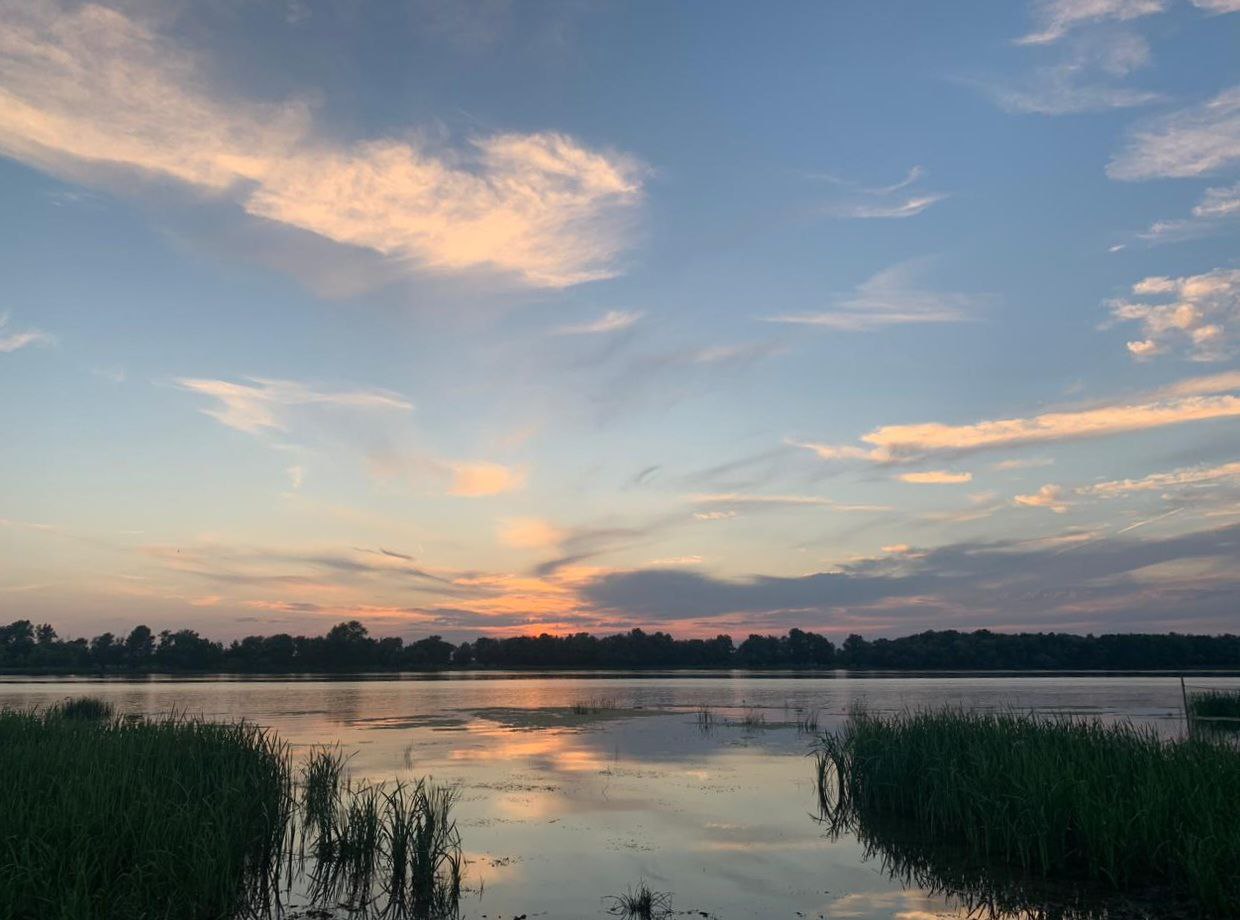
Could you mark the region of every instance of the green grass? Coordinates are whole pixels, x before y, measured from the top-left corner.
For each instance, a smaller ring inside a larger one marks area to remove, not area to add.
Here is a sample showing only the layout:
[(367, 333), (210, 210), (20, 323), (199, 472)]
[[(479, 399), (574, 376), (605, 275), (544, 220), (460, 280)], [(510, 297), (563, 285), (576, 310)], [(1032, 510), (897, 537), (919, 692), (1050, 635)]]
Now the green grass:
[(44, 712), (0, 712), (0, 915), (15, 920), (64, 920), (124, 918), (228, 918), (244, 911), (252, 896), (267, 884), (290, 814), (287, 748), (273, 736), (250, 724), (217, 724), (175, 717), (151, 721), (115, 721), (96, 704), (74, 701)]
[[(821, 813), (834, 828), (853, 830), (870, 843), (904, 839), (926, 850), (926, 844), (949, 844), (959, 865), (996, 866), (1023, 878), (1080, 881), (1114, 891), (1138, 890), (1161, 884), (1192, 899), (1204, 913), (1235, 915), (1240, 907), (1240, 754), (1224, 746), (1200, 741), (1168, 741), (1134, 725), (1046, 719), (1013, 714), (981, 714), (948, 709), (883, 717), (856, 710), (838, 733), (822, 738), (816, 762)], [(887, 857), (906, 869), (928, 863), (888, 846)]]
[(1188, 703), (1192, 719), (1203, 727), (1215, 731), (1240, 732), (1240, 690), (1229, 689), (1191, 692), (1188, 696)]

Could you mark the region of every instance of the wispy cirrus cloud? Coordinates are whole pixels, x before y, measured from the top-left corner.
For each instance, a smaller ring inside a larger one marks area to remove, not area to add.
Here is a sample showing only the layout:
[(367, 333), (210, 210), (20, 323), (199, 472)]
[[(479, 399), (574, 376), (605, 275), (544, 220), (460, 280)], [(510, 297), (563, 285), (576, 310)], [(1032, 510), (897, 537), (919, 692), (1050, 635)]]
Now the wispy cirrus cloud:
[(204, 378), (178, 378), (174, 382), (179, 388), (214, 399), (218, 404), (200, 411), (228, 427), (253, 434), (266, 430), (288, 431), (290, 414), (300, 408), (313, 407), (407, 412), (414, 406), (398, 394), (391, 391), (372, 389), (334, 391), (322, 390), (302, 382), (250, 377), (246, 383)]
[(1136, 181), (1158, 178), (1192, 177), (1208, 175), (1240, 163), (1240, 85), (1225, 90), (1204, 103), (1141, 123), (1132, 130), (1125, 148), (1113, 156), (1105, 170), (1112, 179)]
[(32, 345), (47, 344), (51, 342), (52, 338), (49, 334), (37, 329), (29, 329), (8, 331), (9, 315), (5, 313), (0, 315), (0, 353), (10, 353)]
[(928, 174), (924, 167), (915, 164), (901, 181), (885, 186), (870, 187), (826, 173), (812, 173), (812, 178), (823, 179), (845, 189), (845, 199), (829, 207), (828, 212), (835, 217), (863, 219), (898, 219), (916, 216), (935, 204), (950, 197), (947, 193), (935, 192), (913, 192), (909, 190)]
[(839, 300), (832, 308), (819, 312), (781, 314), (764, 318), (767, 322), (809, 326), (838, 331), (854, 332), (869, 331), (898, 325), (960, 322), (968, 320), (985, 299), (979, 295), (927, 290), (919, 284), (926, 260), (913, 260), (883, 270), (860, 284), (852, 294)]
[(1193, 422), (1240, 417), (1240, 397), (1228, 391), (1240, 388), (1240, 374), (1230, 373), (1184, 380), (1138, 402), (1101, 404), (1085, 408), (1043, 413), (1035, 416), (984, 420), (969, 424), (920, 423), (882, 426), (863, 436), (860, 444), (836, 445), (794, 440), (788, 442), (811, 451), (824, 460), (861, 460), (884, 464), (916, 461), (929, 456), (973, 452), (1022, 445), (1094, 438)]
[(1165, 8), (1164, 0), (1041, 0), (1034, 5), (1034, 17), (1037, 24), (1036, 30), (1015, 40), (1016, 44), (1031, 45), (1048, 44), (1058, 41), (1074, 29), (1083, 25), (1107, 21), (1128, 21), (1162, 12)]
[(1117, 322), (1139, 322), (1144, 338), (1127, 342), (1128, 351), (1137, 359), (1147, 359), (1174, 350), (1181, 350), (1195, 361), (1220, 361), (1232, 354), (1240, 331), (1240, 269), (1216, 269), (1203, 274), (1174, 278), (1162, 276), (1147, 277), (1133, 286), (1132, 294), (1148, 300), (1115, 299), (1108, 302), (1111, 315)]
[(553, 330), (553, 334), (560, 335), (595, 335), (621, 331), (632, 327), (645, 315), (639, 311), (628, 311), (612, 310), (605, 313), (597, 319), (586, 323), (561, 326)]
[(1240, 219), (1240, 182), (1230, 186), (1207, 188), (1201, 199), (1192, 209), (1190, 217), (1186, 218), (1156, 221), (1146, 230), (1136, 235), (1150, 244), (1182, 241), (1211, 235), (1219, 232), (1235, 220)]
[(1160, 94), (1126, 85), (1121, 80), (1150, 63), (1150, 50), (1146, 41), (1138, 35), (1120, 32), (1095, 35), (1075, 39), (1060, 53), (1057, 61), (1035, 68), (1029, 76), (1014, 82), (995, 79), (974, 82), (1005, 111), (1055, 116), (1142, 106), (1161, 99)]
[(235, 201), (245, 213), (378, 254), (409, 269), (441, 272), (496, 271), (536, 286), (561, 287), (614, 275), (614, 260), (627, 245), (631, 213), (642, 196), (643, 167), (627, 156), (590, 150), (570, 137), (552, 132), (489, 134), (452, 149), (415, 136), (338, 141), (316, 133), (311, 105), (301, 100), (268, 104), (212, 91), (209, 63), (189, 49), (175, 46), (142, 21), (101, 6), (68, 7), (50, 0), (0, 6), (0, 152), (49, 172), (89, 183), (102, 181), (117, 168), (183, 183), (206, 195)]
[(1231, 462), (1213, 467), (1203, 466), (1186, 467), (1167, 472), (1155, 473), (1136, 479), (1113, 480), (1096, 483), (1076, 489), (1079, 493), (1104, 498), (1114, 498), (1144, 492), (1161, 492), (1231, 481), (1240, 482), (1240, 462)]

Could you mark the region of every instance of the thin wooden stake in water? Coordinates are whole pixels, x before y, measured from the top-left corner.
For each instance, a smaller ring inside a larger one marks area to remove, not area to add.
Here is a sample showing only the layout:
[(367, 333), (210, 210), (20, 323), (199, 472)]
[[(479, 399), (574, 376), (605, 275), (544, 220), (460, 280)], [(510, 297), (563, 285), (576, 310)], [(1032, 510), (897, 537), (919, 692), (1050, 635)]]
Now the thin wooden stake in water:
[(1187, 731), (1190, 739), (1193, 737), (1194, 721), (1187, 694), (1184, 677), (1182, 675), (1180, 679)]

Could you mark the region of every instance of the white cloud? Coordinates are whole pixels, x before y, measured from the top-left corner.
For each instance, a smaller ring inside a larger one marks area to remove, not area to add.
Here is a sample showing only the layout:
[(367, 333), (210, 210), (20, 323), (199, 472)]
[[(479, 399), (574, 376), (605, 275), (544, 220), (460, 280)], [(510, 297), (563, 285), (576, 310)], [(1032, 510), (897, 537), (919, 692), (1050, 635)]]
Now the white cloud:
[(1233, 462), (1214, 467), (1201, 466), (1182, 468), (1168, 472), (1151, 474), (1139, 479), (1116, 480), (1098, 483), (1077, 489), (1078, 493), (1107, 498), (1113, 498), (1137, 492), (1154, 491), (1164, 491), (1230, 480), (1240, 481), (1240, 462)]
[(414, 407), (402, 397), (390, 391), (377, 389), (331, 392), (321, 391), (301, 382), (248, 377), (250, 383), (236, 383), (217, 379), (179, 378), (173, 382), (182, 389), (214, 398), (218, 405), (202, 410), (205, 414), (234, 429), (254, 434), (267, 430), (287, 431), (289, 427), (289, 412), (302, 407), (331, 407), (361, 410), (408, 411)]
[(184, 182), (204, 193), (235, 199), (247, 213), (381, 254), (412, 269), (452, 272), (489, 268), (531, 284), (558, 287), (614, 275), (614, 258), (626, 247), (629, 215), (641, 197), (643, 169), (628, 157), (589, 150), (567, 136), (553, 133), (499, 134), (475, 138), (462, 149), (442, 150), (417, 137), (392, 137), (345, 143), (315, 136), (310, 106), (301, 101), (269, 104), (211, 94), (205, 62), (120, 12), (89, 5), (67, 11), (54, 1), (0, 5), (0, 152), (57, 174), (92, 183), (118, 167)]
[(1015, 504), (1022, 507), (1045, 508), (1055, 513), (1065, 513), (1071, 505), (1064, 499), (1062, 486), (1054, 484), (1045, 484), (1036, 493), (1025, 495), (1016, 495), (1013, 500)]
[(737, 516), (737, 512), (732, 510), (724, 510), (720, 511), (696, 512), (692, 516), (698, 520), (709, 521), (730, 519)]
[(1114, 21), (1127, 21), (1164, 11), (1163, 0), (1042, 0), (1034, 6), (1038, 30), (1016, 39), (1016, 44), (1048, 44), (1056, 41), (1078, 26), (1109, 20)]
[(689, 496), (691, 502), (704, 505), (728, 505), (755, 506), (773, 508), (782, 506), (791, 507), (824, 507), (843, 512), (867, 512), (892, 510), (888, 506), (843, 504), (831, 499), (819, 496), (790, 494), (724, 493), (702, 493)]
[(868, 331), (894, 325), (957, 322), (965, 321), (982, 299), (975, 295), (931, 291), (920, 288), (916, 283), (923, 260), (899, 264), (879, 272), (858, 286), (851, 296), (841, 299), (832, 309), (817, 313), (783, 314), (765, 318), (769, 322), (814, 326), (839, 331)]
[(9, 321), (9, 314), (0, 314), (0, 353), (10, 353), (33, 344), (49, 344), (53, 338), (45, 332), (35, 329), (6, 332)]
[(643, 312), (614, 310), (606, 312), (602, 317), (588, 323), (563, 326), (554, 330), (554, 334), (561, 335), (578, 335), (601, 334), (619, 331), (632, 327), (643, 317)]
[(1240, 87), (1231, 87), (1205, 103), (1145, 122), (1132, 132), (1125, 148), (1113, 157), (1107, 167), (1107, 173), (1112, 179), (1135, 180), (1168, 177), (1193, 177), (1213, 173), (1240, 162)]
[(1232, 353), (1240, 325), (1240, 270), (1216, 269), (1204, 274), (1175, 278), (1156, 276), (1145, 278), (1132, 287), (1134, 296), (1161, 301), (1155, 303), (1125, 299), (1112, 300), (1108, 304), (1112, 317), (1118, 321), (1140, 323), (1143, 339), (1128, 342), (1127, 348), (1135, 357), (1144, 359), (1176, 349), (1184, 350), (1194, 361), (1215, 361), (1224, 359)]
[(920, 423), (882, 426), (862, 437), (859, 445), (835, 445), (804, 441), (788, 442), (807, 449), (826, 460), (856, 459), (879, 463), (907, 462), (938, 454), (952, 454), (1029, 444), (1093, 438), (1193, 422), (1240, 417), (1240, 395), (1215, 395), (1240, 388), (1240, 373), (1227, 373), (1206, 377), (1191, 378), (1147, 396), (1143, 402), (1102, 404), (1080, 409), (1049, 412), (1035, 416), (984, 420), (969, 424)]
[(902, 201), (886, 203), (860, 203), (843, 208), (836, 212), (843, 216), (864, 219), (894, 219), (911, 217), (921, 213), (932, 205), (948, 198), (946, 194), (936, 193), (910, 197)]
[(900, 481), (913, 484), (964, 484), (972, 481), (972, 474), (968, 472), (956, 472), (945, 470), (933, 470), (929, 471), (910, 472), (902, 474), (897, 477)]

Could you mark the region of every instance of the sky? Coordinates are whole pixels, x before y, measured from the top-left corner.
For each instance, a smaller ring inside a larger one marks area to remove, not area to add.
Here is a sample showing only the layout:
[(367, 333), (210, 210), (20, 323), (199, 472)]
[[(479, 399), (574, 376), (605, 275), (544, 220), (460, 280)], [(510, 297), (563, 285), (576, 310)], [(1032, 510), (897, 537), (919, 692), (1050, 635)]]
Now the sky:
[(321, 632), (347, 618), (404, 638), (663, 629), (680, 636), (780, 632), (793, 625), (831, 635), (896, 636), (929, 629), (1240, 632), (1240, 1), (1216, 0), (733, 3), (294, 0), (120, 0), (112, 5), (0, 0), (0, 620), (50, 621), (65, 636), (188, 626), (212, 637)]

